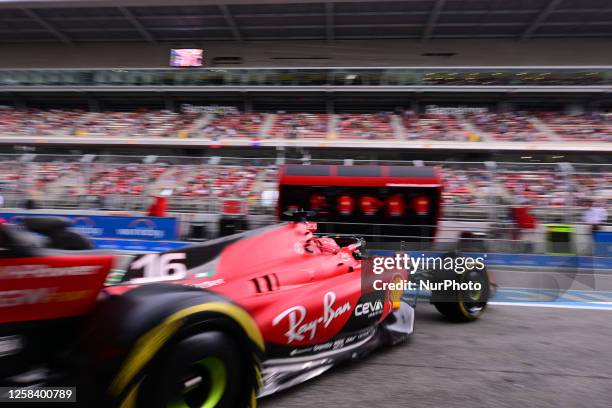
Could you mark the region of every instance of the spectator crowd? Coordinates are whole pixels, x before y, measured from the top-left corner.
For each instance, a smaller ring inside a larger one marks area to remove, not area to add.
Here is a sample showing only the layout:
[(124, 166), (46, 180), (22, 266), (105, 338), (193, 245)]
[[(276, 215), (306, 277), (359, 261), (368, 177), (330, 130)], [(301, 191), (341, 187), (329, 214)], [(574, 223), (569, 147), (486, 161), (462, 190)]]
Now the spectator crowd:
[(541, 207), (564, 207), (568, 206), (585, 207), (594, 199), (612, 193), (612, 166), (602, 171), (577, 172), (569, 177), (558, 171), (554, 168), (534, 165), (530, 167), (497, 169), (494, 176), (482, 166), (465, 165), (460, 168), (454, 166), (442, 167), (443, 179), (445, 184), (443, 192), (446, 203), (456, 205), (489, 204), (496, 203), (519, 204)]
[(520, 142), (533, 141), (548, 141), (549, 138), (542, 126), (540, 128), (526, 112), (509, 112), (507, 113), (486, 113), (472, 114), (468, 115), (468, 121), (480, 131), (486, 133), (496, 140), (505, 141), (516, 141)]
[(127, 138), (148, 137), (187, 138), (217, 140), (229, 138), (263, 139), (272, 138), (295, 139), (318, 139), (436, 141), (496, 141), (519, 142), (569, 141), (574, 142), (612, 142), (612, 113), (601, 112), (593, 113), (569, 114), (554, 112), (526, 112), (516, 111), (500, 113), (483, 112), (459, 114), (419, 113), (407, 111), (399, 113), (342, 113), (336, 114), (279, 112), (274, 114), (229, 112), (218, 113), (190, 112), (177, 113), (166, 110), (143, 109), (129, 112), (112, 111), (94, 112), (79, 110), (49, 110), (33, 109), (19, 110), (8, 107), (0, 107), (0, 136), (27, 137), (92, 137)]
[[(260, 163), (230, 164), (191, 164), (178, 162), (140, 163), (97, 162), (85, 163), (64, 160), (23, 162), (13, 159), (0, 159), (0, 192), (6, 200), (12, 196), (27, 197), (41, 202), (69, 200), (79, 205), (110, 207), (120, 198), (132, 198), (132, 202), (139, 202), (144, 198), (162, 194), (169, 196), (173, 202), (193, 203), (196, 207), (201, 202), (228, 199), (239, 199), (254, 203), (259, 201), (263, 192), (277, 189), (277, 166)], [(518, 203), (540, 207), (563, 207), (568, 206), (587, 207), (594, 198), (612, 193), (612, 167), (592, 169), (585, 171), (578, 170), (571, 176), (564, 175), (551, 166), (539, 165), (512, 167), (501, 167), (493, 173), (485, 169), (484, 164), (454, 163), (443, 163), (440, 167), (442, 172), (444, 201), (446, 206), (484, 205), (494, 203)]]

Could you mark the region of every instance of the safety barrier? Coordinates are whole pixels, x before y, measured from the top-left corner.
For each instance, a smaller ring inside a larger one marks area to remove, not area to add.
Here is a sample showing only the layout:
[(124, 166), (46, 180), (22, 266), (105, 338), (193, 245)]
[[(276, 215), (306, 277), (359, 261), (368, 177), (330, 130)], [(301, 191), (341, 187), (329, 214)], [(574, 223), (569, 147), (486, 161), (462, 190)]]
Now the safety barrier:
[(172, 241), (157, 241), (135, 240), (107, 239), (93, 239), (92, 241), (97, 249), (141, 252), (164, 252), (194, 244), (190, 242)]
[[(572, 269), (612, 270), (612, 257), (588, 256), (573, 256), (529, 254), (495, 253), (466, 252), (465, 255), (475, 258), (482, 257), (486, 260), (486, 264), (490, 266), (525, 268), (553, 268), (557, 270)], [(172, 250), (195, 244), (193, 242), (177, 241), (153, 241), (109, 239), (92, 239), (97, 249), (143, 252), (162, 252)], [(435, 257), (443, 256), (446, 252), (438, 251), (408, 251), (411, 256)], [(371, 255), (394, 255), (397, 250), (374, 249), (367, 252)]]
[(41, 217), (48, 216), (65, 218), (71, 221), (70, 227), (74, 230), (92, 238), (109, 238), (134, 239), (155, 241), (166, 240), (176, 240), (178, 237), (178, 223), (176, 218), (172, 217), (144, 217), (132, 216), (98, 215), (64, 214), (25, 213), (3, 212), (0, 217), (11, 223), (18, 224), (25, 217)]

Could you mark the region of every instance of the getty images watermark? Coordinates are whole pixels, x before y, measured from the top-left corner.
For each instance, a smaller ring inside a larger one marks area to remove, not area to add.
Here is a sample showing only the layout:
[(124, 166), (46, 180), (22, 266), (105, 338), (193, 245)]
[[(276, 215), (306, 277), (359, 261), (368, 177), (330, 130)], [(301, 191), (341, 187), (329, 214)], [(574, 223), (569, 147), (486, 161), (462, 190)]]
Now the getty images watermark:
[[(474, 257), (466, 256), (425, 256), (424, 254), (414, 257), (406, 253), (402, 254), (397, 253), (393, 256), (379, 256), (367, 257), (363, 259), (364, 280), (362, 284), (368, 286), (368, 291), (375, 290), (405, 291), (410, 290), (433, 291), (478, 291), (482, 289), (482, 283), (477, 281), (463, 281), (456, 279), (457, 275), (461, 275), (468, 271), (482, 271), (486, 269), (485, 256)], [(430, 279), (426, 276), (419, 276), (432, 271), (442, 272), (446, 279)], [(420, 279), (412, 279), (415, 274)]]

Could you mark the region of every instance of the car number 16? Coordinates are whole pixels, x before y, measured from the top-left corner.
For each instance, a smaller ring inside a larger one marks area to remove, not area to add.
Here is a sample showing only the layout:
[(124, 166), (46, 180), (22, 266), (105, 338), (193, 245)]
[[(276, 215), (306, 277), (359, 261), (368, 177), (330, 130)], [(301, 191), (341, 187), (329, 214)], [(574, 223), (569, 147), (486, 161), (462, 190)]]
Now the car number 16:
[(186, 253), (163, 253), (161, 254), (154, 253), (144, 255), (135, 261), (130, 266), (130, 270), (134, 270), (143, 269), (143, 278), (133, 278), (129, 283), (145, 283), (159, 281), (184, 279), (187, 275), (187, 270), (186, 265), (182, 262), (186, 257)]

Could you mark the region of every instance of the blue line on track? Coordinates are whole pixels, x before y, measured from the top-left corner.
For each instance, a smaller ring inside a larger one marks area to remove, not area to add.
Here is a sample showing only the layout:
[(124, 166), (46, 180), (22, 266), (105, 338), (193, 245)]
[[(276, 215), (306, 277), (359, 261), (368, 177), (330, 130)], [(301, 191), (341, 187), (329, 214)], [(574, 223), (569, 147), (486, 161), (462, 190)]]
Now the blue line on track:
[[(524, 306), (556, 308), (579, 309), (612, 310), (612, 291), (578, 290), (572, 290), (562, 291), (549, 289), (517, 288), (502, 287), (497, 289), (497, 294), (488, 302), (492, 305), (507, 306)], [(422, 291), (418, 293), (420, 298), (428, 299), (431, 294), (427, 292)]]

